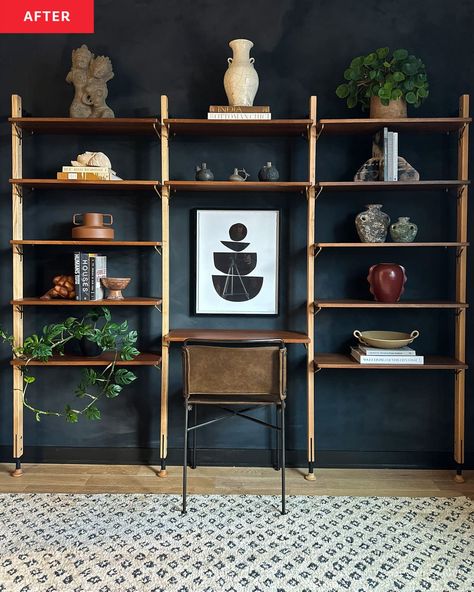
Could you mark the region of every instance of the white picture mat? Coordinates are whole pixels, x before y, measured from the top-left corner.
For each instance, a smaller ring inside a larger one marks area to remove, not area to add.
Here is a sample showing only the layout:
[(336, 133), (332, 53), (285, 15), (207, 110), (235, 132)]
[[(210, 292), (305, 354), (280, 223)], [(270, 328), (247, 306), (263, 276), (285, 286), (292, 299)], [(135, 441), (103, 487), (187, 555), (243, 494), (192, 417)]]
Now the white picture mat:
[[(198, 210), (196, 216), (196, 314), (263, 314), (274, 315), (278, 313), (278, 253), (279, 231), (279, 210)], [(261, 290), (254, 298), (241, 302), (234, 302), (223, 299), (215, 290), (211, 275), (225, 275), (214, 266), (214, 252), (232, 252), (220, 241), (230, 241), (229, 230), (234, 223), (243, 223), (247, 228), (247, 236), (241, 241), (251, 243), (243, 252), (257, 253), (257, 265), (250, 275), (264, 277)]]

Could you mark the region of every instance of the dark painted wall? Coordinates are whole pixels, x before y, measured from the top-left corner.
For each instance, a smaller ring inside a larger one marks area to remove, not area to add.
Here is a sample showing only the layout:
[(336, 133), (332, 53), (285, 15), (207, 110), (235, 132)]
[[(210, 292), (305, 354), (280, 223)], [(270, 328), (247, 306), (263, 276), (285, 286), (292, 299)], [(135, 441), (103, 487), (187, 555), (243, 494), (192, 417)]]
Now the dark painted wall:
[[(116, 78), (109, 84), (110, 104), (118, 116), (142, 116), (159, 114), (160, 94), (169, 94), (171, 116), (205, 117), (208, 105), (226, 102), (222, 81), (230, 51), (226, 43), (236, 37), (252, 38), (260, 85), (256, 103), (272, 105), (273, 116), (306, 116), (309, 95), (319, 95), (319, 117), (359, 115), (358, 111), (349, 112), (333, 93), (350, 58), (383, 45), (408, 48), (424, 60), (430, 76), (431, 97), (415, 114), (422, 116), (455, 115), (460, 94), (471, 92), (474, 72), (472, 34), (474, 8), (469, 0), (448, 1), (368, 0), (363, 3), (335, 0), (148, 1), (96, 0), (96, 35), (0, 37), (1, 73), (0, 110), (3, 120), (9, 113), (10, 93), (22, 95), (25, 109), (37, 116), (66, 116), (73, 91), (64, 81), (70, 65), (70, 51), (85, 42), (95, 52), (111, 56)], [(305, 329), (305, 199), (295, 195), (189, 195), (172, 198), (171, 229), (171, 326), (249, 327)], [(316, 413), (317, 447), (322, 461), (331, 462), (330, 450), (344, 452), (339, 461), (349, 463), (446, 462), (452, 447), (453, 394), (451, 372), (323, 372), (317, 374)], [(279, 318), (194, 317), (190, 314), (190, 213), (196, 207), (282, 208), (281, 311)], [(103, 421), (70, 425), (51, 418), (38, 425), (29, 413), (25, 413), (25, 444), (38, 447), (104, 448), (102, 458), (109, 458), (106, 448), (157, 448), (159, 440), (159, 374), (152, 369), (139, 369), (139, 381), (122, 396), (102, 405)], [(160, 203), (151, 195), (35, 192), (25, 198), (25, 238), (68, 238), (72, 213), (90, 210), (113, 213), (117, 238), (146, 240), (160, 237)], [(322, 253), (318, 261), (317, 296), (367, 298), (366, 274), (368, 267), (390, 255), (407, 268), (406, 298), (453, 298), (453, 259), (450, 253), (420, 250), (382, 255), (371, 251)], [(283, 179), (304, 179), (307, 169), (305, 140), (177, 139), (171, 142), (171, 178), (190, 179), (195, 163), (206, 160), (219, 178), (226, 178), (233, 166), (245, 167), (254, 178), (263, 161), (275, 161)], [(159, 144), (152, 140), (43, 136), (25, 141), (25, 176), (53, 176), (57, 168), (85, 149), (105, 151), (123, 178), (160, 178)], [(354, 328), (420, 329), (417, 349), (424, 353), (453, 353), (452, 312), (326, 311), (317, 316), (317, 351), (346, 351)], [(455, 239), (454, 197), (441, 192), (376, 195), (392, 218), (409, 214), (419, 225), (419, 240)], [(455, 137), (400, 135), (400, 150), (426, 179), (456, 176)], [(356, 240), (353, 218), (375, 194), (324, 194), (318, 201), (318, 240)], [(318, 177), (323, 180), (349, 179), (370, 153), (370, 138), (323, 138), (318, 145)], [(9, 170), (10, 166), (9, 127), (1, 124), (1, 281), (2, 324), (9, 327), (11, 287)], [(160, 294), (160, 256), (116, 249), (109, 258), (110, 272), (134, 277), (127, 294)], [(305, 355), (302, 346), (292, 346), (289, 394), (289, 449), (304, 451), (306, 443)], [(47, 290), (51, 276), (68, 270), (70, 252), (39, 248), (26, 251), (25, 293), (32, 296)], [(210, 429), (200, 440), (202, 447), (266, 448), (269, 437), (253, 426), (236, 423)], [(63, 406), (78, 375), (70, 369), (42, 369), (32, 398), (47, 407)], [(181, 447), (182, 412), (179, 350), (172, 354), (170, 392), (170, 449)], [(7, 459), (11, 437), (11, 378), (6, 347), (1, 349), (0, 443)], [(161, 323), (159, 312), (113, 309), (140, 331), (142, 349), (158, 347)], [(59, 310), (28, 309), (25, 324), (27, 333), (59, 318)], [(467, 461), (473, 462), (474, 442), (470, 396), (473, 381), (468, 377)], [(91, 451), (78, 451), (73, 458), (88, 461)], [(472, 338), (468, 339), (469, 362), (473, 362)], [(56, 458), (71, 458), (60, 451)]]

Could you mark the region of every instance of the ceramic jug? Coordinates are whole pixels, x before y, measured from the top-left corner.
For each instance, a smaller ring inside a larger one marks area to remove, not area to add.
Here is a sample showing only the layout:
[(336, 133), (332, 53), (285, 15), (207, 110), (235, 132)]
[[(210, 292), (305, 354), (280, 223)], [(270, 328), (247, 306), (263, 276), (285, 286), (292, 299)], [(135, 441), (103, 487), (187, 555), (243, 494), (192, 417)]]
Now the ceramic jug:
[(252, 106), (259, 84), (259, 78), (254, 66), (254, 58), (249, 57), (250, 51), (254, 44), (250, 41), (245, 39), (235, 39), (228, 44), (233, 51), (233, 57), (228, 59), (228, 68), (224, 77), (224, 85), (230, 106)]
[(207, 168), (207, 164), (202, 162), (200, 166), (196, 166), (196, 173), (195, 177), (197, 181), (213, 181), (214, 179), (214, 175), (211, 170)]
[(399, 217), (397, 222), (393, 223), (390, 227), (390, 233), (391, 237), (394, 242), (413, 242), (417, 234), (418, 230), (417, 225), (410, 221), (410, 217)]
[[(79, 240), (114, 240), (114, 230), (110, 227), (113, 223), (113, 218), (111, 214), (93, 213), (89, 212), (82, 214), (74, 214), (73, 221), (72, 238)], [(106, 217), (108, 217), (110, 221), (106, 222)]]
[(380, 204), (368, 204), (366, 207), (367, 209), (356, 216), (355, 221), (357, 232), (361, 241), (369, 243), (374, 242), (385, 242), (389, 225), (390, 225), (390, 217), (380, 209), (384, 206)]
[[(234, 168), (234, 170), (233, 174), (229, 177), (229, 181), (234, 181), (241, 182), (246, 181), (246, 180), (250, 175), (243, 169)], [(239, 174), (241, 173), (246, 176), (245, 177)]]
[(267, 181), (268, 182), (274, 182), (279, 180), (279, 173), (277, 169), (271, 162), (267, 162), (260, 170), (258, 174), (259, 180), (263, 182)]

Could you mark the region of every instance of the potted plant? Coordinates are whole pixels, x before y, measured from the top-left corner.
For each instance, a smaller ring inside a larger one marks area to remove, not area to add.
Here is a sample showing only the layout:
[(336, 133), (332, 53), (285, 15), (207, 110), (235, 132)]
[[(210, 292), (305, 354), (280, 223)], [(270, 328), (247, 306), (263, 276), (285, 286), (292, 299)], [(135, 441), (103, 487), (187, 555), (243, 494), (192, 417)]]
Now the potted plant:
[[(80, 415), (92, 420), (97, 420), (102, 417), (97, 404), (102, 397), (111, 398), (118, 396), (124, 387), (136, 379), (136, 375), (126, 368), (117, 368), (117, 360), (131, 361), (140, 353), (136, 348), (137, 332), (129, 330), (127, 320), (120, 324), (114, 323), (108, 308), (100, 307), (92, 310), (81, 319), (70, 317), (63, 322), (44, 326), (40, 334), (33, 334), (25, 338), (22, 345), (15, 347), (13, 337), (0, 329), (0, 339), (9, 343), (14, 357), (25, 362), (20, 366), (23, 376), (23, 405), (34, 413), (36, 420), (40, 421), (42, 416), (52, 416), (63, 417), (69, 422), (77, 422)], [(54, 356), (64, 356), (65, 345), (75, 341), (82, 343), (81, 351), (84, 351), (84, 342), (94, 345), (102, 352), (107, 352), (107, 358), (111, 362), (99, 370), (94, 368), (83, 368), (80, 382), (74, 390), (75, 396), (83, 401), (81, 405), (72, 406), (68, 404), (60, 411), (45, 410), (37, 407), (28, 400), (26, 395), (28, 387), (37, 380), (31, 375), (29, 364), (34, 360), (46, 362)]]
[(397, 49), (389, 57), (389, 48), (383, 47), (367, 55), (354, 58), (344, 73), (345, 82), (337, 86), (336, 93), (339, 98), (345, 99), (349, 108), (353, 108), (359, 103), (365, 111), (370, 105), (370, 117), (385, 119), (407, 117), (407, 103), (417, 108), (429, 95), (429, 87), (424, 63), (405, 49)]

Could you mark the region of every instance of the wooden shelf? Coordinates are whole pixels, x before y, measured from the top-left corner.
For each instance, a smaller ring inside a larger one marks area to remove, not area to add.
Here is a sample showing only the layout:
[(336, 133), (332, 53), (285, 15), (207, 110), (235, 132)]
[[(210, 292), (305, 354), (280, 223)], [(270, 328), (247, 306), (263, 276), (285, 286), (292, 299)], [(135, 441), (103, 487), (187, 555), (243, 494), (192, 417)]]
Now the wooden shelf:
[(331, 181), (326, 181), (317, 183), (318, 189), (322, 189), (324, 194), (327, 191), (403, 191), (407, 190), (412, 191), (427, 191), (441, 189), (447, 190), (449, 189), (462, 187), (470, 184), (470, 180), (426, 180), (422, 181), (403, 182), (399, 181), (395, 182), (383, 181), (356, 182), (352, 181), (345, 181), (341, 182)]
[(194, 329), (179, 329), (171, 330), (164, 340), (171, 342), (182, 342), (188, 339), (221, 340), (256, 339), (280, 339), (287, 343), (309, 343), (310, 340), (306, 334), (298, 332), (275, 330), (250, 330), (244, 329), (238, 330), (216, 329)]
[(161, 186), (160, 181), (150, 180), (128, 180), (108, 181), (82, 180), (84, 181), (73, 180), (51, 179), (35, 179), (24, 178), (20, 179), (10, 179), (10, 184), (33, 189), (85, 189), (138, 191), (141, 190), (152, 190)]
[(319, 299), (314, 301), (314, 306), (319, 309), (326, 308), (375, 308), (390, 309), (394, 308), (405, 309), (464, 309), (470, 306), (466, 303), (461, 303), (445, 301), (404, 301), (393, 303), (378, 302), (371, 300), (342, 299), (338, 300)]
[(199, 182), (201, 181), (166, 181), (164, 184), (174, 191), (224, 191), (233, 192), (237, 191), (258, 192), (304, 192), (311, 186), (309, 182), (251, 182), (247, 181), (243, 182), (221, 181)]
[[(48, 362), (34, 361), (29, 361), (28, 366), (107, 366), (114, 359), (114, 355), (110, 353), (105, 353), (97, 357), (88, 357), (67, 355), (61, 356), (53, 356)], [(161, 363), (161, 355), (152, 353), (140, 353), (136, 358), (130, 361), (117, 360), (116, 366), (156, 366)], [(16, 366), (26, 366), (25, 360), (15, 359), (11, 361), (11, 365)]]
[(345, 242), (335, 243), (331, 242), (325, 243), (314, 243), (315, 249), (324, 248), (422, 248), (435, 248), (442, 247), (447, 248), (466, 247), (470, 246), (468, 242), (423, 242), (401, 243), (392, 242), (376, 243), (367, 243), (357, 242), (353, 243)]
[(330, 134), (350, 134), (354, 133), (363, 134), (373, 134), (384, 127), (388, 127), (390, 131), (407, 132), (430, 132), (445, 133), (458, 131), (471, 122), (471, 118), (456, 117), (450, 118), (416, 118), (409, 117), (397, 119), (379, 119), (363, 118), (341, 119), (321, 119), (318, 123), (318, 132), (322, 132), (323, 135)]
[(374, 370), (462, 370), (467, 368), (467, 364), (461, 362), (455, 358), (440, 356), (425, 356), (425, 363), (422, 365), (375, 365), (361, 364), (354, 360), (351, 356), (343, 354), (325, 353), (320, 353), (315, 355), (315, 360), (314, 364), (315, 370), (326, 368), (329, 369)]
[(156, 135), (160, 128), (160, 120), (156, 118), (85, 118), (29, 117), (20, 117), (16, 118), (10, 117), (9, 122), (19, 128), (30, 133), (69, 134), (119, 134), (142, 135)]
[(97, 246), (112, 247), (116, 246), (125, 247), (157, 247), (162, 246), (162, 242), (150, 241), (120, 241), (112, 240), (114, 241), (84, 240), (80, 241), (70, 240), (60, 241), (62, 240), (11, 240), (9, 244), (14, 245), (48, 246)]
[(164, 123), (169, 126), (169, 130), (170, 134), (200, 135), (247, 136), (297, 136), (302, 135), (307, 137), (309, 128), (313, 122), (311, 119), (285, 119), (263, 120), (219, 120), (197, 119), (173, 118), (165, 118)]
[(17, 306), (157, 306), (161, 305), (162, 300), (158, 298), (142, 297), (133, 297), (125, 298), (122, 300), (110, 300), (106, 299), (93, 301), (86, 301), (59, 299), (43, 300), (39, 298), (32, 298), (24, 298), (10, 301), (10, 304)]

